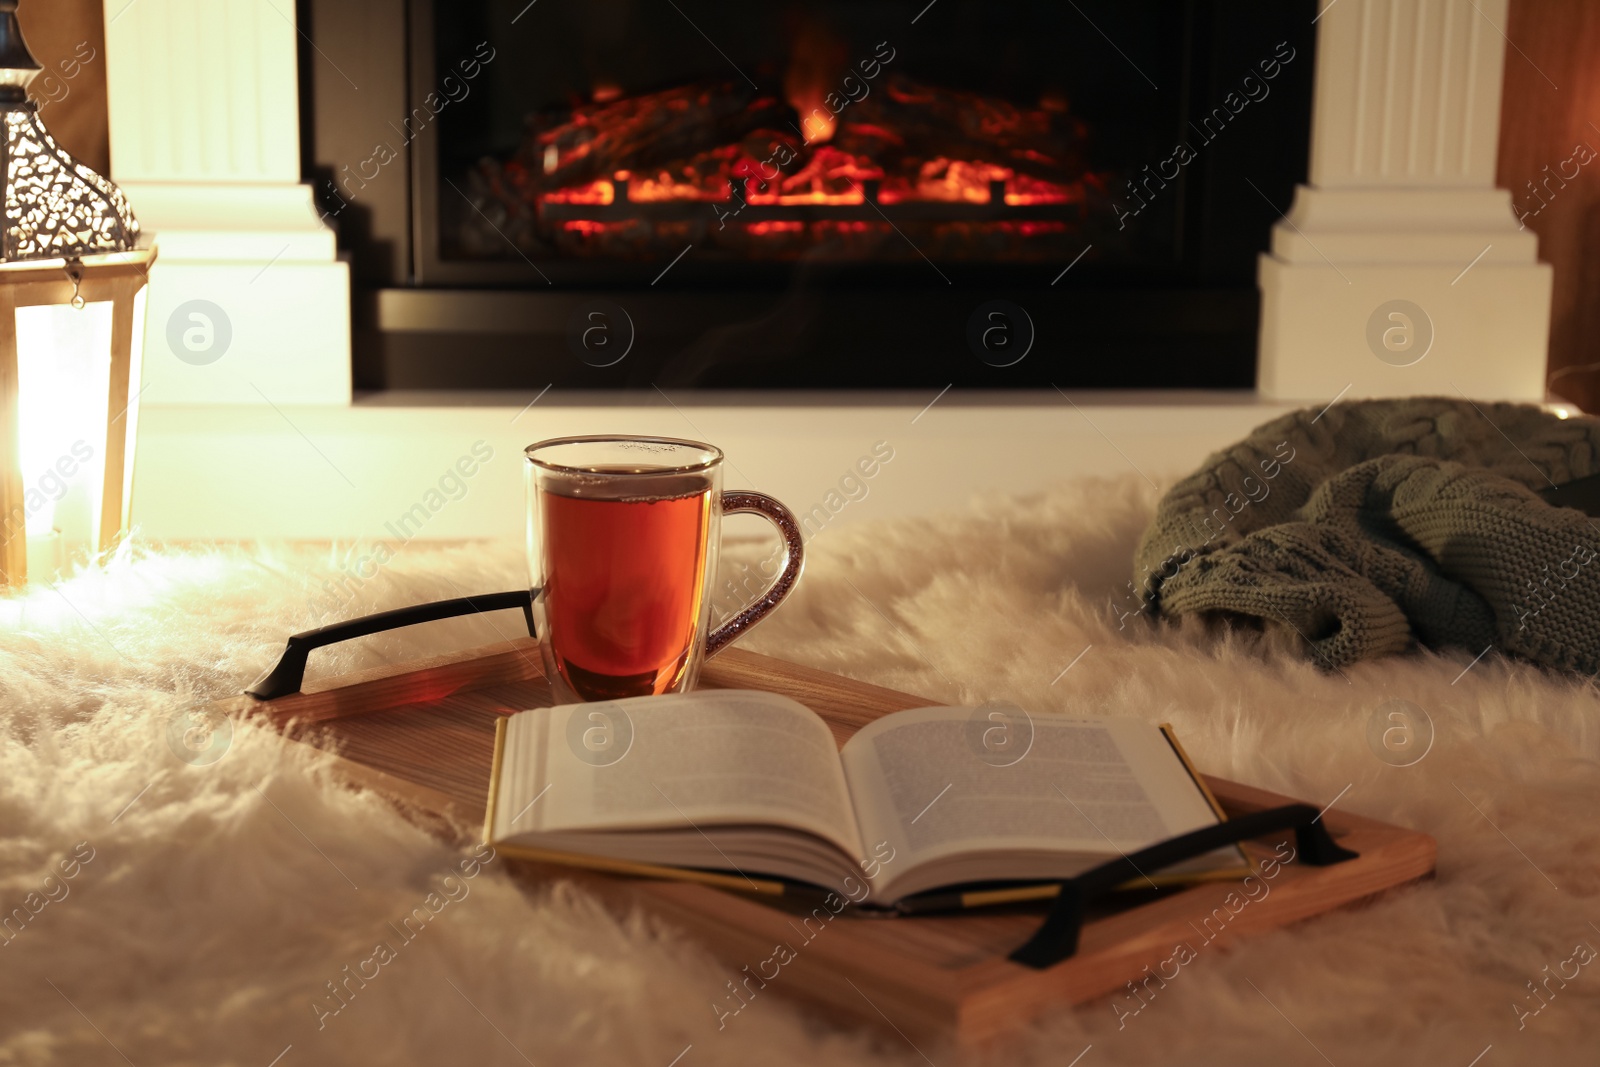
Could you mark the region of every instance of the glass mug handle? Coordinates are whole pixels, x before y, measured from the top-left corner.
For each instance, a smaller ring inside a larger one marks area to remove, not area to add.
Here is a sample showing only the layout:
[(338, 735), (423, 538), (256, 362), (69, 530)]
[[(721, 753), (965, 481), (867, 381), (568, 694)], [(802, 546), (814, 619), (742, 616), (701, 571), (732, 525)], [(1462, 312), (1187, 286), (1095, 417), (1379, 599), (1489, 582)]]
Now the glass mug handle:
[(799, 527), (792, 512), (778, 500), (763, 493), (748, 491), (724, 491), (721, 496), (722, 515), (741, 513), (759, 514), (769, 520), (778, 530), (783, 542), (785, 555), (781, 570), (761, 596), (732, 619), (708, 635), (704, 654), (706, 658), (712, 657), (771, 612), (795, 587), (803, 566), (803, 542)]

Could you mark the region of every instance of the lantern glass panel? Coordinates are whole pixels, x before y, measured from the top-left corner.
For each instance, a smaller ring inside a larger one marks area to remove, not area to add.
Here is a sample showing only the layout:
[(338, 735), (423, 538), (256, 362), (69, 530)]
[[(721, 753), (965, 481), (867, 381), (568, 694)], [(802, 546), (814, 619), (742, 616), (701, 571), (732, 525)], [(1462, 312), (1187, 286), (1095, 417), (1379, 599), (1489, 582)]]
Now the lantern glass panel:
[(108, 301), (89, 303), (79, 310), (68, 305), (38, 305), (16, 309), (19, 404), (19, 449), (23, 479), (29, 573), (46, 578), (71, 561), (91, 556), (97, 546), (103, 497), (110, 369), (111, 365), (113, 304)]

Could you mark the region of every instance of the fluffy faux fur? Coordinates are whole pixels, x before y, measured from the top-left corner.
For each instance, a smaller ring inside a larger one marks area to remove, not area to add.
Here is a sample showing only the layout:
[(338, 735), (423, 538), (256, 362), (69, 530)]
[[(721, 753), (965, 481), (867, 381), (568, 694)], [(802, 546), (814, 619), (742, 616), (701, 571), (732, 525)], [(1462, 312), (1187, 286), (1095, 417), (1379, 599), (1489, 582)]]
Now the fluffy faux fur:
[[(681, 934), (642, 915), (613, 916), (568, 883), (526, 890), (408, 824), (376, 796), (335, 785), (316, 753), (244, 724), (216, 763), (184, 762), (170, 724), (196, 702), (234, 691), (268, 663), (287, 633), (338, 616), (521, 584), (523, 567), (514, 546), (403, 547), (377, 571), (325, 550), (145, 551), (99, 572), (0, 602), (0, 917), (23, 907), (27, 922), (0, 930), (0, 1063), (177, 1065), (432, 1064), (962, 1064), (1423, 1064), (1592, 1063), (1600, 1036), (1600, 967), (1575, 962), (1600, 941), (1600, 703), (1594, 686), (1490, 655), (1479, 662), (1414, 653), (1326, 674), (1277, 637), (1152, 623), (1114, 611), (1156, 493), (1136, 477), (996, 501), (944, 519), (872, 523), (818, 533), (800, 590), (745, 646), (947, 702), (1011, 699), (1034, 711), (1171, 720), (1204, 769), (1426, 830), (1439, 839), (1438, 879), (1226, 950), (1210, 946), (1134, 1016), (1111, 1001), (1057, 1011), (997, 1049), (977, 1054), (827, 1024), (768, 994), (718, 1031), (712, 1008), (732, 974)], [(494, 640), (514, 623), (478, 620), (420, 628), (317, 654), (314, 670), (346, 670)], [(1425, 758), (1406, 768), (1380, 761), (1367, 739), (1373, 710), (1397, 697), (1425, 708), (1437, 734)], [(327, 988), (370, 960), (379, 941), (402, 946), (334, 1013)], [(394, 929), (433, 892), (442, 908), (408, 943)], [(346, 566), (364, 577), (327, 592)]]

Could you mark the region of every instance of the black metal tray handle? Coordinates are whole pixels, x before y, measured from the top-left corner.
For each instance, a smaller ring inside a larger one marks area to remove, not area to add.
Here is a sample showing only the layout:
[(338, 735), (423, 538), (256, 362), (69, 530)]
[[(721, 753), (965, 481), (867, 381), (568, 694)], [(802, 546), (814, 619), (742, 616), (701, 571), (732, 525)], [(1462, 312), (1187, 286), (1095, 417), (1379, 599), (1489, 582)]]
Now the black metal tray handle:
[(285, 650), (276, 665), (263, 674), (243, 692), (259, 700), (269, 700), (299, 692), (302, 685), (309, 653), (321, 647), (406, 626), (495, 610), (520, 608), (524, 614), (530, 636), (536, 636), (532, 608), (533, 590), (520, 589), (511, 591), (425, 603), (356, 618), (296, 634), (288, 638)]
[(1011, 953), (1009, 959), (1034, 969), (1045, 969), (1073, 956), (1077, 949), (1086, 903), (1146, 874), (1207, 853), (1218, 848), (1289, 829), (1295, 830), (1298, 857), (1312, 866), (1326, 866), (1358, 858), (1358, 854), (1336, 844), (1321, 821), (1318, 809), (1306, 804), (1291, 804), (1242, 816), (1175, 837), (1101, 865), (1061, 883), (1060, 892), (1042, 926), (1026, 943)]

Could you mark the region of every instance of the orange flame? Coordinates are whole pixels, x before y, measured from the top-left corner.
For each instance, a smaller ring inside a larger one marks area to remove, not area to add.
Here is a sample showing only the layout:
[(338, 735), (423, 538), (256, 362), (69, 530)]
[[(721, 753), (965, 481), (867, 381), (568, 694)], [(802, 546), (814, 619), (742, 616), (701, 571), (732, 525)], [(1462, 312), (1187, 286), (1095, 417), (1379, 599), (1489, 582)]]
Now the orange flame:
[(799, 111), (803, 138), (811, 145), (830, 141), (837, 129), (837, 118), (826, 104), (826, 100), (848, 63), (842, 44), (813, 22), (805, 22), (795, 36), (783, 88), (785, 99)]

